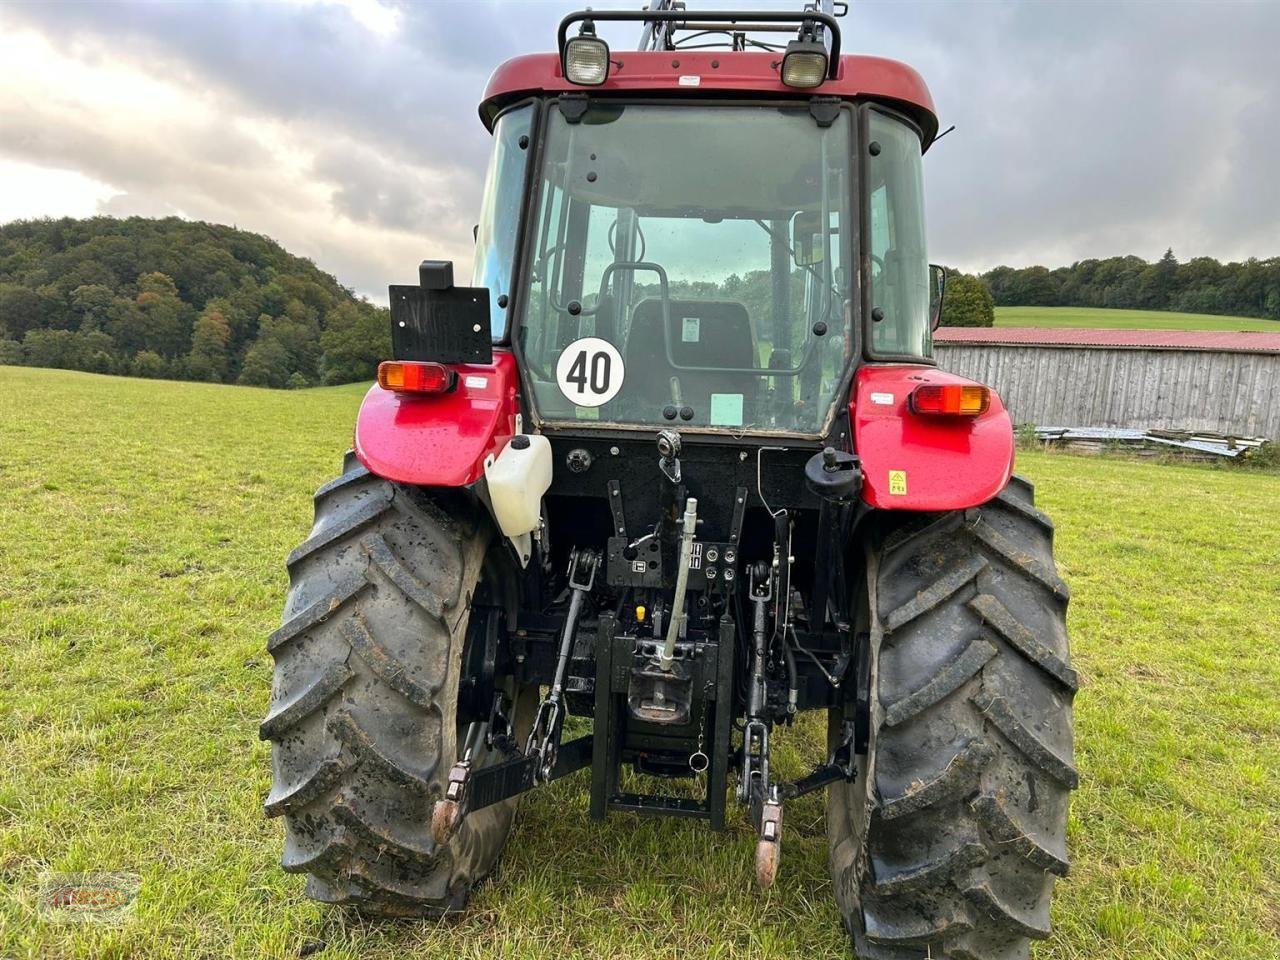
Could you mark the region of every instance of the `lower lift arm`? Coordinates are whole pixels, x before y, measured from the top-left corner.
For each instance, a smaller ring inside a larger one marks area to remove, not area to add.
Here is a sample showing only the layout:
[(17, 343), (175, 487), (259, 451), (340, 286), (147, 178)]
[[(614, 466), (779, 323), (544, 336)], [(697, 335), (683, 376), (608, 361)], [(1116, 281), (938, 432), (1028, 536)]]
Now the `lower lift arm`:
[(593, 587), (601, 556), (591, 549), (573, 552), (568, 574), (571, 598), (562, 633), (553, 680), (547, 696), (540, 705), (523, 753), (483, 767), (473, 767), (481, 738), (493, 745), (484, 728), (487, 724), (474, 723), (469, 729), (461, 758), (451, 770), (444, 797), (433, 808), (431, 831), (436, 844), (447, 843), (466, 814), (527, 791), (539, 783), (549, 782), (589, 765), (591, 761), (592, 735), (580, 737), (561, 748), (560, 742), (564, 721), (564, 685), (584, 602)]

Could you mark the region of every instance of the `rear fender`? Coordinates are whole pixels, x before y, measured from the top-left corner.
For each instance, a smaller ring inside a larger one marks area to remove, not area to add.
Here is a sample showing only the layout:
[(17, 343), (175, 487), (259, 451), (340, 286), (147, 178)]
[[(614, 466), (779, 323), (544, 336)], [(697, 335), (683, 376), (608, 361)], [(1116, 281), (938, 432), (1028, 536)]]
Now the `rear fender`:
[(850, 412), (856, 449), (864, 474), (862, 497), (871, 507), (890, 510), (943, 511), (975, 507), (991, 499), (1007, 484), (1013, 468), (1014, 448), (1011, 420), (999, 396), (992, 389), (989, 410), (976, 417), (923, 416), (912, 413), (907, 405), (911, 391), (920, 384), (975, 383), (929, 365), (866, 365), (857, 370)]
[(394, 482), (435, 487), (465, 487), (483, 478), (486, 459), (500, 450), (515, 433), (518, 413), (516, 364), (510, 352), (495, 350), (492, 364), (450, 364), (458, 375), (455, 389), (443, 395), (399, 394), (373, 385), (364, 398), (356, 421), (354, 445), (357, 458), (370, 472)]

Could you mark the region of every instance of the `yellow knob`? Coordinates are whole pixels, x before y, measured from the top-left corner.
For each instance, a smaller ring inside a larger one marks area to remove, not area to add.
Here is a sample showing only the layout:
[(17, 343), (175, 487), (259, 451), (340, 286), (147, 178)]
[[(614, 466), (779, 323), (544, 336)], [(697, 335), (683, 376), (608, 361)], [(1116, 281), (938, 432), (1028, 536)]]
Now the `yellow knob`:
[(637, 605), (635, 609), (635, 615), (637, 622), (644, 622), (646, 615), (646, 608), (642, 605)]

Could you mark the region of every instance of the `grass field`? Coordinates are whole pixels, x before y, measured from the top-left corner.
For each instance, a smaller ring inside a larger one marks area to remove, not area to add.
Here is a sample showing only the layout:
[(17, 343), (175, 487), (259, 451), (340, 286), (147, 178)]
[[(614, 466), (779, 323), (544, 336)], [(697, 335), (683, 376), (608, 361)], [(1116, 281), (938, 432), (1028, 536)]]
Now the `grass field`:
[[(506, 863), (464, 918), (446, 923), (363, 923), (302, 899), (302, 879), (279, 871), (280, 827), (260, 814), (269, 783), (269, 753), (256, 736), (272, 682), (264, 638), (276, 624), (285, 588), (284, 555), (308, 531), (312, 490), (336, 472), (362, 389), (357, 387), (288, 392), (106, 378), (65, 372), (0, 367), (0, 854), (0, 956), (28, 958), (480, 958), (833, 958), (847, 955), (828, 881), (821, 799), (813, 795), (789, 805), (783, 870), (774, 891), (760, 898), (751, 882), (753, 840), (740, 813), (719, 838), (698, 824), (613, 817), (602, 826), (589, 822), (583, 773), (525, 801)], [(1055, 937), (1034, 950), (1037, 960), (1275, 960), (1280, 948), (1280, 476), (1204, 467), (1141, 464), (1049, 454), (1022, 454), (1019, 469), (1038, 483), (1041, 503), (1057, 520), (1060, 567), (1075, 592), (1069, 619), (1083, 686), (1077, 700), (1076, 741), (1081, 780), (1069, 826), (1074, 867), (1054, 902)], [(120, 926), (48, 922), (35, 912), (37, 879), (45, 871), (133, 871), (144, 878), (135, 916)], [(780, 763), (788, 776), (819, 753), (817, 723), (789, 732)]]
[(1051, 307), (997, 306), (995, 310), (997, 327), (1047, 327), (1175, 330), (1256, 331), (1280, 333), (1280, 321), (1252, 318), (1228, 317), (1205, 314), (1075, 307)]

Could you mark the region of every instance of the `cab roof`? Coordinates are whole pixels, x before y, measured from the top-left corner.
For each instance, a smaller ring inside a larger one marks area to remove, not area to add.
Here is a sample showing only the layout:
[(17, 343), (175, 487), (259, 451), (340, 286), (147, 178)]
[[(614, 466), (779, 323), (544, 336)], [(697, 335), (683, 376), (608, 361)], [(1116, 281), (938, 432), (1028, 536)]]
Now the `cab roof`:
[(489, 79), (480, 108), (481, 119), (490, 130), (498, 113), (508, 104), (528, 96), (541, 94), (584, 93), (594, 96), (678, 96), (701, 99), (762, 97), (805, 100), (816, 96), (869, 99), (892, 105), (912, 118), (921, 128), (926, 149), (937, 133), (938, 124), (934, 104), (925, 82), (913, 68), (900, 62), (872, 56), (852, 55), (840, 57), (837, 76), (815, 88), (800, 90), (782, 84), (779, 71), (781, 56), (773, 52), (709, 51), (611, 51), (610, 75), (603, 85), (588, 88), (568, 82), (563, 75), (560, 58), (553, 52), (518, 56), (501, 64)]

